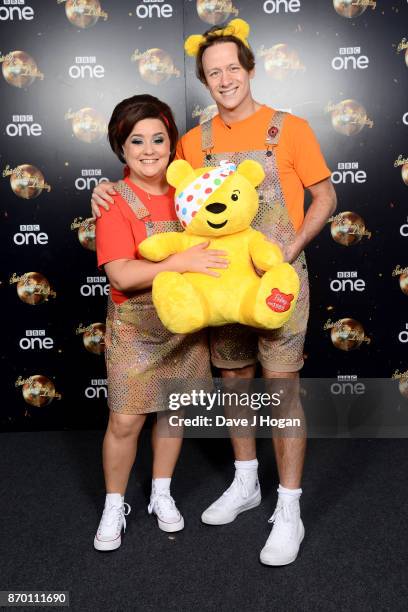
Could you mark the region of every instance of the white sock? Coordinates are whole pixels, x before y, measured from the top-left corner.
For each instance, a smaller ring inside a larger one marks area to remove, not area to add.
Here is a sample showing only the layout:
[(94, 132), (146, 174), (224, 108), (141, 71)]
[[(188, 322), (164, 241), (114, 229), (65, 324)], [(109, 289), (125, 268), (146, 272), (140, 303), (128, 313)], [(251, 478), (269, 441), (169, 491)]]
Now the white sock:
[(152, 481), (152, 493), (160, 494), (161, 493), (166, 492), (170, 492), (170, 490), (171, 478), (153, 478)]
[(301, 488), (295, 489), (284, 488), (280, 483), (279, 486), (277, 490), (280, 499), (285, 503), (290, 503), (294, 501), (298, 501), (299, 500), (302, 493), (302, 489)]
[(235, 460), (234, 464), (235, 466), (236, 474), (239, 473), (244, 476), (247, 484), (249, 494), (252, 494), (254, 492), (258, 482), (258, 462), (256, 458), (255, 459), (246, 461)]
[(118, 506), (122, 505), (124, 501), (124, 497), (119, 493), (107, 493), (106, 495), (105, 504), (113, 505)]

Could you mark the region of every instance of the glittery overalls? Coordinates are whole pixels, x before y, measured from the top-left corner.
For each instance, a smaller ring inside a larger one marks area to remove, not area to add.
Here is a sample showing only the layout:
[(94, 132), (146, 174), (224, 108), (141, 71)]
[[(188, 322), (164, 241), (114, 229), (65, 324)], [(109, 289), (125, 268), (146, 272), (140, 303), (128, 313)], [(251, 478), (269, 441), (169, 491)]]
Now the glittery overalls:
[[(207, 333), (204, 331), (189, 335), (173, 334), (163, 326), (157, 315), (152, 301), (151, 290), (142, 290), (121, 304), (115, 303), (109, 296), (105, 341), (105, 351), (108, 379), (108, 405), (111, 410), (124, 414), (140, 414), (159, 411), (168, 407), (164, 404), (162, 383), (164, 379), (178, 380), (211, 379)], [(133, 191), (124, 181), (119, 181), (115, 187), (139, 220), (144, 221), (147, 237), (156, 233), (183, 230), (177, 221), (151, 222), (150, 213)]]
[[(308, 277), (305, 256), (303, 251), (293, 263), (300, 279), (300, 293), (295, 311), (288, 323), (278, 330), (264, 332), (240, 325), (229, 325), (211, 330), (211, 354), (214, 365), (223, 368), (243, 367), (252, 364), (258, 359), (264, 367), (272, 371), (283, 372), (297, 371), (303, 366), (303, 348), (309, 310), (309, 292)], [(259, 197), (259, 210), (252, 224), (254, 228), (262, 232), (270, 239), (283, 245), (291, 243), (295, 237), (295, 230), (287, 210), (278, 172), (275, 150), (278, 145), (286, 112), (276, 111), (269, 125), (265, 126), (265, 149), (244, 151), (237, 153), (213, 153), (212, 120), (204, 122), (201, 127), (202, 139), (202, 149), (205, 154), (205, 166), (214, 166), (224, 159), (231, 161), (237, 165), (246, 159), (253, 159), (262, 164), (266, 177), (257, 190)]]

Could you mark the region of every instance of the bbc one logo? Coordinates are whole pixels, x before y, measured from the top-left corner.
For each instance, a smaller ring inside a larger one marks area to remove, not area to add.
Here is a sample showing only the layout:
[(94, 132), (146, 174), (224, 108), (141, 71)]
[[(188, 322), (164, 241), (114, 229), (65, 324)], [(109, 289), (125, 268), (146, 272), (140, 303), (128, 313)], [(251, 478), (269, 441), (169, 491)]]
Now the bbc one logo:
[(403, 114), (402, 120), (403, 124), (408, 126), (408, 112), (407, 112)]
[(20, 225), (19, 228), (20, 231), (15, 233), (13, 236), (13, 241), (17, 246), (40, 245), (47, 245), (49, 238), (47, 233), (40, 231), (40, 225)]
[(332, 395), (364, 395), (366, 388), (363, 382), (358, 382), (358, 375), (337, 375), (337, 382), (333, 383), (330, 388)]
[(361, 55), (361, 47), (339, 47), (339, 54), (332, 59), (331, 65), (332, 69), (337, 71), (344, 70), (350, 70), (348, 69), (356, 70), (360, 69), (363, 70), (367, 68), (369, 64), (369, 58), (365, 55)]
[(13, 115), (12, 120), (6, 127), (6, 134), (10, 137), (35, 136), (33, 137), (42, 136), (42, 127), (39, 123), (33, 122), (33, 115)]
[(34, 9), (30, 6), (25, 6), (25, 0), (3, 0), (3, 6), (0, 6), (0, 21), (20, 21), (24, 20), (29, 21), (33, 20), (34, 16)]
[(143, 0), (143, 3), (136, 6), (135, 13), (137, 17), (141, 19), (164, 18), (171, 18), (173, 15), (173, 9), (172, 5), (168, 3), (163, 0)]
[(408, 237), (408, 216), (407, 218), (407, 222), (405, 223), (400, 226), (400, 232), (401, 236), (406, 237)]
[(81, 176), (76, 178), (75, 183), (75, 187), (78, 191), (91, 190), (100, 183), (109, 181), (109, 179), (102, 176), (102, 169), (81, 169)]
[(24, 335), (19, 341), (19, 346), (21, 350), (49, 350), (54, 348), (54, 341), (51, 337), (47, 337), (44, 329), (37, 330), (33, 329), (34, 330), (26, 330)]
[(338, 271), (337, 274), (337, 278), (332, 280), (329, 285), (331, 290), (334, 292), (344, 292), (348, 291), (355, 292), (353, 291), (361, 292), (365, 291), (366, 285), (364, 280), (358, 277), (357, 271)]
[(101, 65), (96, 63), (96, 56), (76, 56), (75, 59), (75, 63), (71, 65), (68, 71), (69, 76), (73, 79), (84, 79), (88, 78), (93, 79), (99, 79), (104, 78), (105, 74), (105, 68)]
[(292, 13), (296, 13), (300, 11), (301, 7), (301, 0), (266, 0), (263, 5), (263, 9), (266, 14)]
[(334, 184), (344, 184), (348, 183), (348, 182), (352, 184), (356, 183), (361, 184), (365, 183), (367, 179), (367, 175), (365, 171), (360, 169), (358, 162), (339, 162), (337, 165), (337, 170), (332, 173), (331, 179)]
[(107, 296), (109, 295), (109, 284), (107, 283), (106, 276), (100, 276), (98, 277), (87, 277), (86, 283), (80, 286), (80, 294), (84, 297)]
[(107, 399), (107, 379), (91, 379), (89, 386), (85, 388), (84, 394), (87, 399)]
[(399, 342), (406, 344), (408, 343), (408, 323), (405, 324), (405, 329), (400, 332), (398, 336)]

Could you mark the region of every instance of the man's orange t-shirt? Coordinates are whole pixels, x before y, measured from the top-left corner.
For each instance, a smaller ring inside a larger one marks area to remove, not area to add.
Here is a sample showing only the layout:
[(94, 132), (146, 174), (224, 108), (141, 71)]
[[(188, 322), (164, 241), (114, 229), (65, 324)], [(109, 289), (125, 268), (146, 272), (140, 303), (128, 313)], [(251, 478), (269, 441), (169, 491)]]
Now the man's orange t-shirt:
[[(279, 177), (288, 212), (296, 231), (301, 226), (304, 216), (304, 189), (329, 177), (331, 173), (325, 162), (318, 142), (307, 121), (291, 114), (287, 114), (284, 120), (278, 146), (275, 148)], [(215, 154), (225, 152), (236, 152), (265, 149), (266, 129), (270, 122), (275, 110), (263, 104), (256, 112), (246, 119), (227, 125), (223, 121), (219, 115), (215, 116), (212, 123), (214, 148), (210, 151)], [(194, 169), (204, 166), (204, 153), (201, 149), (201, 126), (196, 126), (180, 139), (177, 148), (177, 157), (188, 161)]]
[[(145, 191), (136, 186), (130, 179), (126, 177), (125, 182), (135, 193), (151, 214), (143, 220), (139, 220), (121, 195), (117, 193), (113, 197), (114, 203), (108, 212), (101, 208), (101, 217), (96, 220), (96, 246), (98, 266), (120, 259), (138, 259), (138, 246), (146, 237), (145, 221), (160, 221), (177, 220), (174, 204), (174, 190), (171, 186), (165, 195), (150, 195), (150, 200)], [(118, 291), (112, 285), (110, 289), (112, 300), (117, 303), (121, 303), (127, 300), (131, 295)]]

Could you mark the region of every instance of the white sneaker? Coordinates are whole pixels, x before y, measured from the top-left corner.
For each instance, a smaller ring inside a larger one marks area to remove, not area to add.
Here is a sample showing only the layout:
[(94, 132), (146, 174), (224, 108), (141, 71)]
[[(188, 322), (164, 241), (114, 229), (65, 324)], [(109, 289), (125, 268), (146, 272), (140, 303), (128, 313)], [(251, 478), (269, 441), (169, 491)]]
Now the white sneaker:
[(300, 507), (298, 499), (289, 503), (285, 503), (279, 498), (275, 511), (268, 522), (274, 524), (270, 535), (267, 540), (265, 545), (260, 554), (260, 560), (263, 564), (271, 566), (282, 566), (292, 563), (297, 557), (300, 545), (303, 540), (305, 533), (304, 527), (300, 515)]
[(220, 525), (227, 524), (234, 521), (238, 514), (250, 509), (257, 507), (261, 502), (261, 493), (258, 478), (256, 480), (254, 492), (250, 495), (248, 491), (246, 478), (241, 473), (237, 472), (231, 485), (220, 497), (203, 512), (201, 519), (205, 524), (214, 525)]
[(177, 508), (174, 500), (169, 491), (165, 491), (158, 493), (152, 493), (148, 507), (149, 514), (156, 514), (158, 525), (160, 529), (166, 532), (176, 532), (182, 530), (184, 527), (184, 520), (181, 514)]
[(121, 534), (122, 526), (125, 533), (126, 525), (126, 521), (125, 517), (130, 513), (131, 509), (130, 505), (124, 502), (118, 498), (117, 502), (106, 501), (103, 513), (94, 541), (94, 548), (100, 551), (111, 551), (120, 547), (121, 543)]

